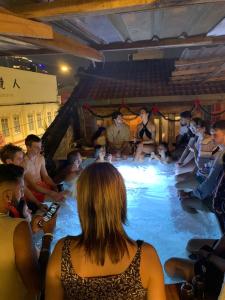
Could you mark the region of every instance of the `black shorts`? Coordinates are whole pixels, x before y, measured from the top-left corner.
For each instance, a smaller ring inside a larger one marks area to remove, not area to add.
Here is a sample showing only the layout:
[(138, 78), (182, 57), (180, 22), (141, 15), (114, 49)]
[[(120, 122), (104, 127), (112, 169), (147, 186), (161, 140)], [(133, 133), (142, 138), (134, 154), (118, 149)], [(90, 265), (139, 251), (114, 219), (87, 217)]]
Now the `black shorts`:
[(209, 295), (214, 295), (218, 297), (220, 292), (221, 288), (224, 278), (224, 273), (217, 268), (211, 263), (204, 260), (200, 260), (195, 263), (194, 268), (195, 275), (199, 275), (204, 276), (205, 280), (206, 293), (211, 294)]

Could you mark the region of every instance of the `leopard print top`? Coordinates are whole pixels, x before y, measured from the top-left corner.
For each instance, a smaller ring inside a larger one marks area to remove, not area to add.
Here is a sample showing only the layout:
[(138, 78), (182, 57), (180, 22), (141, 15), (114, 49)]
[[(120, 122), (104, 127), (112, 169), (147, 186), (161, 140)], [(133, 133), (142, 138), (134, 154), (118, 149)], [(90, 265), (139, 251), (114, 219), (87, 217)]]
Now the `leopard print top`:
[(128, 267), (124, 272), (117, 275), (113, 275), (98, 277), (81, 277), (77, 275), (72, 265), (70, 251), (71, 237), (67, 237), (64, 242), (62, 250), (61, 271), (61, 279), (64, 290), (65, 299), (70, 300), (92, 300), (96, 299), (101, 300), (142, 300), (147, 299), (147, 290), (143, 288), (141, 281), (140, 273), (141, 248), (143, 241), (137, 241), (138, 248), (136, 253), (132, 261)]

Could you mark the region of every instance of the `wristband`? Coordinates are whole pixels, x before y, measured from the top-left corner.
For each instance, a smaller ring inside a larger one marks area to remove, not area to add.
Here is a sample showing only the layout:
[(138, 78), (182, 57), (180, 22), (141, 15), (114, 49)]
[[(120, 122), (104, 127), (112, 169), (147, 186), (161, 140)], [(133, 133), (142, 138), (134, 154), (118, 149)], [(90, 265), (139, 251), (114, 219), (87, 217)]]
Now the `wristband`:
[(49, 254), (50, 250), (49, 248), (48, 248), (41, 248), (41, 252), (48, 252)]
[(51, 236), (53, 239), (53, 234), (51, 233), (44, 233), (43, 237), (47, 236)]
[(45, 233), (42, 238), (43, 239), (45, 239), (45, 237), (48, 237), (52, 242), (53, 238), (53, 234), (49, 233)]

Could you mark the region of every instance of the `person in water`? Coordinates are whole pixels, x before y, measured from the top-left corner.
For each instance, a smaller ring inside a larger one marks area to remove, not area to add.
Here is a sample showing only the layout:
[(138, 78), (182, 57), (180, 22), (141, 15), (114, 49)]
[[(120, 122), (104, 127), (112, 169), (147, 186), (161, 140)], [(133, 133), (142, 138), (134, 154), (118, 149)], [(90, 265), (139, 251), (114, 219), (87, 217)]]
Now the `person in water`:
[(152, 121), (151, 123), (150, 116), (151, 116), (147, 109), (148, 108), (141, 108), (140, 111), (140, 117), (142, 121), (137, 127), (136, 137), (136, 141), (139, 142), (136, 149), (135, 158), (136, 161), (140, 161), (143, 160), (144, 155), (147, 154), (154, 152), (155, 148), (155, 140), (156, 130), (155, 126)]

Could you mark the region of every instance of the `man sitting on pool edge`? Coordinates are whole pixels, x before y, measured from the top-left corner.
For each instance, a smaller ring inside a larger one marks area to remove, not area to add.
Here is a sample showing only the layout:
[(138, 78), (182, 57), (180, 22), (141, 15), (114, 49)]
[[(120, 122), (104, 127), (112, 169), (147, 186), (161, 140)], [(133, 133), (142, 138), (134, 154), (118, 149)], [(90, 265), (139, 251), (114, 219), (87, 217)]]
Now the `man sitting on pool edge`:
[(45, 164), (45, 160), (41, 153), (42, 145), (41, 140), (38, 136), (34, 135), (28, 135), (25, 140), (25, 144), (27, 149), (27, 152), (24, 158), (24, 163), (26, 171), (25, 176), (25, 181), (28, 187), (34, 195), (38, 201), (43, 202), (46, 196), (51, 199), (55, 201), (59, 201), (63, 200), (65, 196), (65, 192), (57, 193), (57, 186), (49, 176), (46, 169)]
[(113, 157), (113, 159), (119, 159), (122, 157), (123, 159), (127, 159), (127, 158), (130, 153), (130, 147), (129, 143), (130, 139), (130, 131), (129, 126), (125, 124), (123, 120), (122, 115), (120, 112), (113, 112), (112, 115), (112, 125), (110, 125), (107, 129), (107, 135), (108, 147), (109, 153), (111, 153)]

